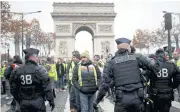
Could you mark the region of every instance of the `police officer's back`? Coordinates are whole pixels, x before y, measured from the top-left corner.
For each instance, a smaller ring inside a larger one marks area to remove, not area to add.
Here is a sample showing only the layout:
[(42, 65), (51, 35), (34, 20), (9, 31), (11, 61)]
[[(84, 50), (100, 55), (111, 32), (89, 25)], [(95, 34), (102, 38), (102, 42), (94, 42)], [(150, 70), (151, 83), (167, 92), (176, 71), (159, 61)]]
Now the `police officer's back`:
[(180, 74), (179, 68), (172, 62), (166, 60), (166, 55), (163, 49), (158, 49), (156, 52), (156, 54), (157, 60), (160, 66), (160, 70), (155, 80), (151, 80), (151, 85), (153, 93), (152, 100), (153, 98), (154, 104), (154, 108), (153, 112), (169, 112), (169, 110), (171, 106), (171, 102), (173, 99), (173, 88), (177, 88), (178, 84), (180, 80), (179, 78), (180, 78), (179, 74)]
[(155, 61), (148, 58), (140, 54), (131, 54), (130, 43), (131, 41), (125, 38), (120, 38), (115, 41), (118, 45), (118, 50), (115, 55), (110, 61), (106, 63), (107, 65), (103, 72), (104, 80), (103, 84), (102, 84), (96, 100), (94, 104), (94, 107), (104, 96), (110, 85), (113, 79), (114, 83), (116, 92), (116, 99), (114, 112), (140, 112), (144, 110), (143, 99), (143, 86), (141, 82), (140, 70), (138, 69), (143, 66), (144, 66), (149, 70), (153, 71), (154, 70), (159, 71), (155, 69), (157, 68)]
[(55, 106), (54, 103), (53, 93), (50, 84), (50, 79), (48, 76), (46, 69), (43, 67), (38, 65), (39, 60), (37, 56), (39, 52), (39, 50), (31, 48), (30, 48), (28, 49), (23, 50), (25, 54), (25, 58), (26, 62), (25, 65), (21, 66), (18, 68), (13, 70), (13, 71), (10, 77), (11, 91), (12, 94), (16, 100), (17, 101), (19, 102), (21, 111), (24, 112), (46, 112), (45, 101), (45, 97), (48, 101), (53, 110)]

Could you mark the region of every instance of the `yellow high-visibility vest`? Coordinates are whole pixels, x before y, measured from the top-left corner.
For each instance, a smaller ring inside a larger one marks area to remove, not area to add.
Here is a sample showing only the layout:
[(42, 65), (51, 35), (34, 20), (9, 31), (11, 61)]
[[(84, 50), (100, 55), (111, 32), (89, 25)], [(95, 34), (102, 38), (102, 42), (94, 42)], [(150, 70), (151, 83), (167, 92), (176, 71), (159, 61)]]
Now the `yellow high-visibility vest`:
[(180, 58), (177, 62), (177, 65), (180, 69)]
[(4, 66), (1, 71), (0, 75), (2, 76), (0, 77), (4, 77), (4, 73), (6, 69), (6, 67)]
[(69, 69), (69, 79), (71, 82), (73, 75), (73, 70), (75, 66), (74, 62), (71, 62), (71, 67)]
[(48, 73), (49, 77), (53, 78), (56, 82), (57, 80), (57, 76), (56, 65), (54, 64), (46, 64), (46, 66), (51, 66), (51, 68), (49, 72)]
[(67, 69), (67, 63), (63, 63), (64, 69), (65, 73)]
[[(83, 68), (80, 64), (78, 70), (78, 80), (81, 87), (83, 85), (82, 80), (82, 75), (81, 75)], [(97, 75), (95, 67), (93, 65), (89, 65), (93, 67), (93, 71), (96, 85), (97, 85)]]

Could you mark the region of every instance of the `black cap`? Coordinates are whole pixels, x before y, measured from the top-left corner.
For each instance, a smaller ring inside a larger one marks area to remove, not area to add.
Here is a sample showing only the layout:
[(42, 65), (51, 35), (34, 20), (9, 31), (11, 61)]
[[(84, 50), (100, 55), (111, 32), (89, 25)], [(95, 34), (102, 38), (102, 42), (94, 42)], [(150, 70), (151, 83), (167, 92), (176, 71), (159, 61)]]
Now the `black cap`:
[(131, 42), (132, 41), (126, 38), (119, 38), (115, 40), (117, 44), (118, 45), (124, 43), (130, 44)]
[(26, 56), (37, 55), (39, 54), (39, 50), (37, 49), (31, 48), (27, 48), (29, 49), (24, 49), (23, 51)]

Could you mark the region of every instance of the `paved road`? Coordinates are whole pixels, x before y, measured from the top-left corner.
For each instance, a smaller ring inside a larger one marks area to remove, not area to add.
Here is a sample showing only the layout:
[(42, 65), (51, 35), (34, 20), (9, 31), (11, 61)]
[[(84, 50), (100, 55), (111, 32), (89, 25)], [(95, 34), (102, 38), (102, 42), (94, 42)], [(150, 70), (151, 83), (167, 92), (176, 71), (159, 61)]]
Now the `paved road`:
[[(57, 93), (57, 97), (55, 99), (55, 104), (56, 106), (54, 110), (52, 111), (55, 112), (64, 112), (67, 99), (68, 95), (68, 91), (64, 91), (66, 92), (59, 92)], [(6, 96), (8, 95), (2, 95), (1, 98), (1, 112), (11, 112), (10, 108), (10, 104), (12, 100), (12, 98), (8, 100), (6, 100)], [(47, 112), (52, 112), (49, 110), (51, 110), (49, 106), (48, 102), (46, 102)], [(68, 108), (67, 110), (69, 110)]]
[[(69, 100), (68, 91), (64, 91), (66, 92), (61, 92), (57, 93), (57, 97), (55, 99), (56, 106), (53, 112), (70, 112), (69, 105)], [(113, 112), (114, 106), (114, 104), (111, 99), (109, 99), (105, 98), (103, 102), (100, 103), (100, 105), (102, 112)], [(11, 112), (10, 107), (11, 106), (6, 104), (11, 104), (9, 103), (13, 100), (12, 99), (8, 100), (5, 99), (6, 95), (2, 95), (1, 98), (1, 112)], [(175, 95), (175, 99), (176, 101), (172, 103), (173, 107), (172, 105), (171, 110), (170, 112), (180, 112), (180, 103), (177, 102), (177, 92)], [(47, 112), (50, 112), (50, 108), (48, 103), (46, 103), (47, 108)]]
[[(103, 100), (100, 104), (100, 107), (102, 111), (103, 112), (114, 112), (114, 102), (113, 102), (111, 97), (107, 98), (105, 98), (104, 101)], [(175, 101), (172, 102), (172, 106), (170, 112), (180, 112), (180, 104), (178, 101), (177, 103), (178, 96), (176, 95), (178, 95), (176, 90), (175, 95)]]

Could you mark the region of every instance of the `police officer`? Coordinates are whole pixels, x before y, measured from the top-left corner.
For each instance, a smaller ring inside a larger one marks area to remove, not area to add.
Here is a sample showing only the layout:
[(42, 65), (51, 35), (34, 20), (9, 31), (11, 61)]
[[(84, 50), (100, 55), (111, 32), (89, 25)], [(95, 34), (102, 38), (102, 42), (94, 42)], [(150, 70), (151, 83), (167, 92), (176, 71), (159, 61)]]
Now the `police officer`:
[(114, 111), (117, 112), (142, 112), (144, 109), (143, 100), (144, 94), (143, 90), (143, 86), (141, 82), (140, 73), (139, 67), (145, 66), (149, 69), (147, 70), (154, 70), (159, 71), (155, 69), (158, 68), (154, 60), (152, 60), (140, 54), (131, 54), (130, 44), (131, 40), (124, 38), (118, 38), (120, 39), (116, 39), (118, 50), (113, 58), (108, 62), (105, 64), (108, 64), (106, 68), (103, 72), (104, 80), (103, 84), (101, 86), (96, 100), (94, 103), (94, 108), (96, 108), (98, 103), (99, 103), (106, 93), (113, 79), (114, 82), (116, 98)]
[[(152, 97), (154, 103), (154, 107), (153, 112), (169, 112), (171, 106), (171, 102), (173, 99), (173, 89), (178, 87), (178, 86), (180, 79), (180, 75), (179, 77), (180, 72), (179, 68), (173, 62), (167, 61), (166, 56), (166, 55), (163, 49), (158, 49), (156, 52), (156, 54), (157, 60), (160, 66), (160, 70), (157, 76), (156, 80), (151, 80), (151, 86), (153, 94)], [(173, 82), (172, 80), (173, 78)]]
[(80, 59), (81, 61), (81, 57), (79, 51), (73, 51), (72, 54), (72, 60), (68, 67), (69, 84), (70, 94), (70, 106), (71, 112), (81, 112), (80, 99), (79, 92), (74, 86), (72, 83), (73, 72), (73, 68), (74, 70), (75, 66), (77, 66), (81, 63)]
[(50, 82), (50, 79), (46, 70), (43, 66), (39, 66), (38, 64), (39, 60), (37, 56), (38, 56), (39, 50), (33, 48), (29, 48), (22, 51), (25, 53), (25, 65), (21, 66), (18, 68), (13, 70), (11, 75), (10, 78), (11, 92), (14, 97), (16, 100), (20, 105), (20, 110), (23, 112), (46, 112), (45, 101), (45, 99), (48, 100), (51, 107), (51, 110), (53, 110), (55, 106), (54, 101), (53, 94)]

